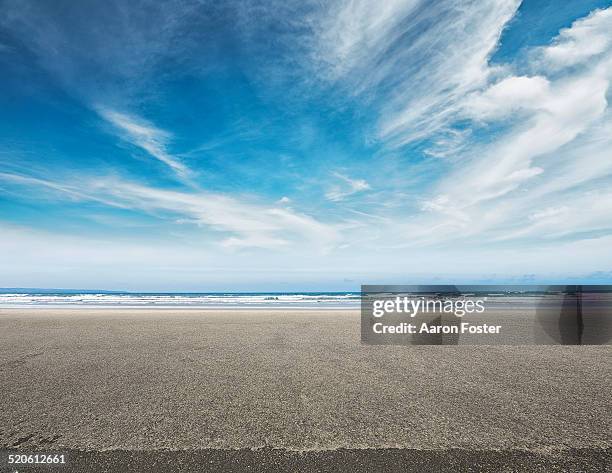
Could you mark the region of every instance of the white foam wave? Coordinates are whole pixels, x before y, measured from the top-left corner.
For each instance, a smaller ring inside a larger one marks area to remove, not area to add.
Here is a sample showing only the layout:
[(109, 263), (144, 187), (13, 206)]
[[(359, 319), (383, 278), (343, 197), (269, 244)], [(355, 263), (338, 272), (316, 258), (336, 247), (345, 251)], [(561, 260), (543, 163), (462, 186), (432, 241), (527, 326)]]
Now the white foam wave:
[(0, 307), (64, 306), (104, 306), (108, 307), (121, 306), (200, 307), (290, 307), (358, 307), (360, 298), (359, 294), (348, 293), (336, 294), (238, 294), (35, 294), (14, 293), (10, 294), (0, 294)]

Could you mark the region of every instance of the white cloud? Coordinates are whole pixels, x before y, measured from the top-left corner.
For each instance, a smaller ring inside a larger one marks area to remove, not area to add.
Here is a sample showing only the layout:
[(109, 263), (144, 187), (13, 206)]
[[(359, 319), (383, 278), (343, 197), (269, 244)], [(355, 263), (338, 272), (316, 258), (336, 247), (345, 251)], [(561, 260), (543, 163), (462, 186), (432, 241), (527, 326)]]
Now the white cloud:
[(562, 68), (582, 64), (596, 56), (608, 52), (612, 44), (612, 7), (604, 10), (595, 10), (585, 18), (575, 21), (570, 28), (563, 29), (552, 44), (538, 50), (547, 67)]
[(551, 99), (550, 84), (546, 77), (536, 76), (532, 77), (520, 76), (513, 76), (504, 78), (482, 92), (473, 93), (462, 103), (463, 113), (470, 118), (477, 120), (489, 120), (500, 119), (514, 113), (526, 111), (532, 112), (545, 107), (545, 102)]
[[(545, 48), (530, 56), (533, 62), (529, 66), (539, 74), (532, 76), (506, 74), (480, 90), (468, 94), (463, 101), (456, 102), (456, 116), (472, 119), (474, 128), (500, 125), (485, 143), (465, 143), (451, 161), (450, 170), (422, 202), (422, 212), (397, 227), (396, 247), (443, 245), (483, 245), (515, 241), (524, 249), (538, 241), (597, 238), (612, 233), (612, 210), (609, 189), (612, 183), (612, 116), (607, 99), (612, 78), (612, 43), (594, 55), (585, 35), (591, 30), (596, 40), (602, 30), (593, 26), (607, 21), (612, 9), (593, 13), (562, 33), (549, 47), (556, 48), (570, 38), (580, 37), (581, 41), (573, 43), (573, 57), (581, 57), (580, 66), (562, 71), (550, 69), (539, 59), (548, 52)], [(574, 34), (573, 27), (580, 29), (580, 35)], [(592, 30), (585, 28), (585, 24), (593, 25)], [(587, 51), (581, 55), (580, 47)]]
[(117, 179), (82, 179), (77, 183), (68, 184), (4, 173), (0, 173), (0, 181), (10, 182), (47, 189), (58, 196), (75, 200), (93, 201), (120, 208), (143, 211), (162, 218), (168, 213), (171, 219), (197, 224), (219, 233), (222, 246), (230, 248), (244, 247), (273, 248), (291, 247), (297, 244), (327, 252), (338, 243), (340, 236), (338, 229), (332, 225), (323, 223), (311, 217), (288, 209), (247, 202), (221, 194), (204, 191), (179, 191), (154, 188)]
[[(424, 281), (477, 281), (481, 278), (508, 280), (526, 273), (534, 273), (543, 278), (567, 279), (569, 270), (576, 276), (597, 270), (608, 271), (612, 264), (612, 236), (569, 242), (550, 242), (534, 247), (498, 249), (455, 247), (406, 249), (400, 259), (397, 250), (353, 253), (348, 255), (336, 252), (317, 259), (315, 254), (301, 249), (290, 254), (283, 252), (245, 255), (241, 252), (221, 251), (203, 242), (187, 240), (180, 243), (163, 241), (157, 236), (115, 239), (109, 236), (66, 235), (7, 225), (0, 222), (0, 247), (3, 251), (0, 287), (47, 287), (121, 289), (140, 291), (167, 291), (290, 290), (353, 289), (361, 281), (393, 283), (408, 276)], [(348, 277), (354, 280), (348, 285), (341, 282)]]
[(118, 112), (104, 107), (97, 107), (98, 113), (119, 131), (123, 139), (144, 150), (156, 159), (170, 167), (180, 178), (186, 178), (190, 173), (187, 167), (177, 158), (168, 153), (167, 147), (171, 134), (156, 127), (144, 119), (123, 113)]
[(293, 245), (298, 242), (326, 250), (335, 245), (339, 236), (333, 226), (324, 224), (311, 217), (288, 210), (245, 202), (233, 197), (204, 191), (186, 192), (163, 190), (115, 180), (91, 182), (95, 195), (100, 194), (122, 206), (151, 212), (164, 211), (188, 217), (198, 224), (222, 232), (231, 234), (221, 241), (225, 247), (245, 247), (280, 248)]
[(489, 68), (488, 59), (496, 48), (503, 29), (519, 8), (520, 0), (485, 0), (474, 2), (461, 2), (454, 0), (435, 2), (400, 0), (380, 3), (354, 0), (330, 4), (327, 15), (318, 21), (318, 39), (313, 58), (324, 76), (332, 80), (343, 80), (348, 91), (370, 98), (378, 97), (381, 104), (378, 136), (388, 143), (399, 145), (445, 131), (449, 120), (457, 111), (458, 105), (465, 95), (483, 86), (496, 71)]
[(341, 185), (339, 184), (334, 185), (325, 195), (326, 198), (331, 201), (336, 202), (343, 200), (348, 197), (360, 192), (368, 190), (372, 187), (363, 179), (353, 179), (339, 173), (334, 173), (335, 177), (343, 181)]
[(535, 212), (528, 216), (528, 222), (498, 238), (498, 240), (509, 240), (521, 238), (557, 239), (578, 234), (581, 239), (599, 237), (603, 234), (612, 234), (612, 194), (602, 189), (597, 192), (588, 192), (559, 199), (560, 206), (546, 208)]
[[(164, 213), (169, 213), (174, 222), (195, 224), (215, 231), (223, 248), (289, 248), (297, 244), (303, 248), (308, 247), (326, 251), (337, 245), (340, 237), (337, 227), (320, 222), (314, 218), (297, 212), (285, 206), (291, 200), (286, 196), (272, 206), (249, 202), (237, 197), (206, 191), (191, 183), (189, 191), (170, 190), (157, 188), (113, 178), (80, 179), (78, 183), (69, 183), (0, 172), (0, 180), (24, 186), (32, 186), (42, 188), (73, 200), (93, 201), (116, 207), (143, 211), (162, 217)], [(141, 148), (155, 158), (169, 166), (183, 181), (191, 174), (190, 170), (167, 151), (167, 144), (171, 135), (143, 119), (99, 106), (98, 111), (103, 118), (116, 127), (123, 139)], [(365, 181), (353, 180), (339, 175), (348, 185), (347, 195), (369, 188)]]
[(171, 0), (157, 3), (135, 0), (129, 3), (113, 0), (102, 2), (78, 2), (59, 8), (51, 3), (26, 0), (6, 0), (2, 2), (3, 14), (0, 18), (0, 26), (23, 45), (42, 67), (64, 88), (65, 92), (87, 103), (111, 98), (120, 103), (131, 102), (135, 94), (151, 94), (161, 74), (156, 74), (158, 65), (170, 55), (183, 57), (188, 41), (176, 41), (177, 35), (186, 31), (198, 2), (190, 2)]
[[(441, 186), (441, 194), (451, 194), (453, 202), (460, 207), (475, 204), (483, 200), (500, 197), (518, 188), (529, 180), (555, 165), (555, 152), (589, 130), (603, 118), (608, 105), (606, 97), (612, 72), (609, 64), (610, 50), (607, 56), (569, 75), (551, 79), (540, 77), (524, 77), (510, 76), (493, 85), (480, 94), (473, 94), (464, 102), (465, 114), (488, 120), (513, 116), (521, 118), (506, 135), (484, 148), (473, 147), (474, 156), (469, 160), (460, 162), (457, 171), (448, 176)], [(537, 167), (532, 164), (536, 158), (541, 158)]]
[(339, 78), (355, 69), (361, 69), (366, 64), (370, 64), (385, 53), (389, 44), (398, 39), (402, 33), (400, 25), (403, 20), (423, 2), (419, 0), (392, 0), (381, 3), (376, 3), (365, 0), (353, 0), (337, 2), (329, 4), (329, 8), (320, 19), (316, 28), (319, 35), (315, 60), (322, 61), (326, 69), (325, 73), (333, 79)]
[(481, 150), (482, 156), (475, 157), (470, 163), (448, 177), (442, 185), (445, 189), (444, 193), (451, 192), (460, 205), (471, 205), (483, 200), (499, 197), (516, 189), (527, 180), (543, 172), (542, 168), (531, 166), (536, 157), (545, 156), (554, 159), (551, 154), (562, 146), (570, 142), (602, 116), (606, 107), (607, 81), (597, 76), (580, 77), (555, 87), (550, 97), (545, 97), (533, 106), (542, 110), (537, 111), (524, 123), (519, 123), (513, 131), (489, 147)]

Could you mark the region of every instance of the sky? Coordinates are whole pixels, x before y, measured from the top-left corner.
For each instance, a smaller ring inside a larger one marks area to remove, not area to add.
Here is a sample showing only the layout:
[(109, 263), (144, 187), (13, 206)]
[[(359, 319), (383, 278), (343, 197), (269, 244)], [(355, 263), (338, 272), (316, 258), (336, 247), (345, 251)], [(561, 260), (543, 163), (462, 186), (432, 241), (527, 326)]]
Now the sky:
[(0, 287), (94, 288), (151, 291), (244, 291), (355, 290), (362, 284), (487, 283), (612, 283), (612, 4), (608, 1), (465, 0), (313, 1), (58, 1), (0, 0)]

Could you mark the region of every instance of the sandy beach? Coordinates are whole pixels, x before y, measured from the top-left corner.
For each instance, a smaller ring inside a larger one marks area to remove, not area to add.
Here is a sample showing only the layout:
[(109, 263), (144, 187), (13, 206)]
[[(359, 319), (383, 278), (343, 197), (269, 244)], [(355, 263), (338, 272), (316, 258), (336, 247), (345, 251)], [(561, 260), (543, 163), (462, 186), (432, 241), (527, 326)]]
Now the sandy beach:
[[(88, 465), (88, 471), (113, 471), (112, 463), (145, 465), (154, 453), (158, 461), (150, 470), (182, 460), (183, 471), (199, 471), (203, 464), (234, 464), (234, 471), (247, 471), (255, 463), (263, 471), (301, 467), (305, 471), (372, 471), (383, 456), (400, 470), (427, 471), (462, 471), (460, 465), (480, 465), (482, 471), (599, 471), (610, 458), (612, 422), (608, 397), (612, 387), (612, 350), (610, 346), (495, 346), (368, 346), (360, 343), (359, 311), (96, 309), (0, 309), (0, 447), (13, 450), (66, 450)], [(512, 458), (513, 470), (501, 468)]]

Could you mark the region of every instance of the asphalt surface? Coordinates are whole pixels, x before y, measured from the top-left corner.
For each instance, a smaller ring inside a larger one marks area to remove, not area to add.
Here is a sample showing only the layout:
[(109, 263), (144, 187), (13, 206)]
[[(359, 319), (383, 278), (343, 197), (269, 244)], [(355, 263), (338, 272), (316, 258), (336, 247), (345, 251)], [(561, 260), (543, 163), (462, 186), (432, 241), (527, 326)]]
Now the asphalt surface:
[[(185, 473), (230, 471), (235, 472), (260, 472), (265, 473), (280, 472), (387, 472), (442, 473), (475, 472), (508, 473), (512, 472), (549, 473), (555, 472), (574, 473), (594, 472), (599, 473), (609, 471), (611, 450), (593, 449), (570, 449), (562, 452), (502, 451), (386, 449), (367, 449), (353, 450), (347, 449), (301, 452), (289, 451), (281, 449), (239, 450), (205, 449), (181, 451), (134, 451), (118, 450), (98, 452), (65, 451), (66, 463), (61, 467), (45, 466), (19, 466), (17, 472), (53, 472), (70, 473), (93, 472), (97, 473), (138, 472), (156, 473), (179, 472)], [(19, 450), (5, 451), (5, 456)], [(7, 470), (15, 472), (15, 468)]]
[[(169, 471), (163, 462), (178, 460), (183, 465), (172, 471), (210, 471), (200, 465), (217, 460), (229, 471), (341, 471), (352, 464), (352, 471), (376, 471), (382, 461), (389, 472), (399, 464), (404, 471), (525, 471), (598, 471), (610, 461), (612, 420), (609, 396), (612, 385), (612, 348), (608, 346), (533, 346), (529, 347), (441, 346), (371, 346), (361, 345), (358, 312), (119, 310), (6, 310), (0, 310), (0, 446), (21, 451), (70, 450), (88, 466), (84, 471), (116, 471), (113, 462), (125, 465), (120, 471)], [(165, 470), (145, 466), (149, 460)]]

